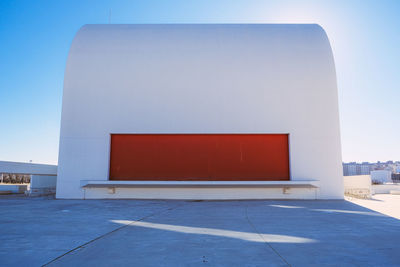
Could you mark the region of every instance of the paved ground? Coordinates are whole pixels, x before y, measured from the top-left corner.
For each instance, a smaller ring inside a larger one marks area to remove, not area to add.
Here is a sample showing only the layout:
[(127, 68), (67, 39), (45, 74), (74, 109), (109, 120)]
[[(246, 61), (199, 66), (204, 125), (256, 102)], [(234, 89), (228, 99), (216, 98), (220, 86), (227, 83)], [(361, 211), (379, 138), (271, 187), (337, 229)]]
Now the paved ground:
[(346, 199), (348, 200), (355, 204), (381, 213), (398, 219), (400, 220), (400, 195), (380, 194), (378, 194), (373, 196), (372, 200), (350, 198)]
[(106, 200), (55, 200), (47, 198), (17, 198), (1, 196), (0, 201), (0, 266), (40, 266), (46, 264), (50, 266), (226, 266), (319, 266), (323, 265), (338, 266), (390, 266), (400, 265), (400, 220), (376, 212), (348, 201), (221, 201), (217, 202)]

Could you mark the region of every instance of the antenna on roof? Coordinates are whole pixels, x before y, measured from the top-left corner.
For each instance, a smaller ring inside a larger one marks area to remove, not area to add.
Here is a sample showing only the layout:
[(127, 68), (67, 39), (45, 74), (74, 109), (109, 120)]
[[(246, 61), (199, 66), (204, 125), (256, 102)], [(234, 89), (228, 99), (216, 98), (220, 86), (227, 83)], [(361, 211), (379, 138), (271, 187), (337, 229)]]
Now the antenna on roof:
[(109, 24), (111, 24), (111, 7), (109, 10), (108, 23)]

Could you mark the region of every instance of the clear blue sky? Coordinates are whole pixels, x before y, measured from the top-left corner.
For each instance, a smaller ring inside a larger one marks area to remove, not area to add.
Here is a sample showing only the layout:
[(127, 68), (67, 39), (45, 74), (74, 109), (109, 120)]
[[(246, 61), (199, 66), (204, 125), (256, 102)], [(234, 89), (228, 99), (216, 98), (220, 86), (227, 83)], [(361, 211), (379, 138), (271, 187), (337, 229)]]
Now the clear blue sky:
[(57, 163), (63, 80), (64, 70), (69, 47), (76, 31), (84, 24), (93, 23), (108, 23), (111, 9), (111, 23), (319, 23), (326, 30), (331, 41), (335, 57), (338, 81), (343, 161), (355, 161), (400, 160), (400, 67), (400, 1), (366, 1), (344, 0), (326, 1), (320, 0), (308, 1), (296, 0), (254, 1), (250, 0), (236, 1), (117, 1), (86, 1), (82, 0), (32, 1), (16, 1), (0, 0), (0, 160), (44, 162), (42, 163)]

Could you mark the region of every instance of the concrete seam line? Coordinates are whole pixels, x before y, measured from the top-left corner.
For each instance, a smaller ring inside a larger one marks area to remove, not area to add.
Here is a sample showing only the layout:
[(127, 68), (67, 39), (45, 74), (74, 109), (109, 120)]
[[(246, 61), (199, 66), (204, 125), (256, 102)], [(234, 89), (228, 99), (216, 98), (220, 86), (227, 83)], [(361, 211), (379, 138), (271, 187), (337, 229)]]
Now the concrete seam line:
[(245, 212), (246, 218), (251, 227), (253, 228), (263, 241), (274, 253), (278, 256), (289, 266), (291, 266), (283, 256), (276, 250), (273, 247), (269, 242), (265, 240), (263, 236), (258, 230), (255, 226), (250, 220), (248, 216), (248, 207), (246, 204), (245, 208)]
[(157, 213), (153, 213), (143, 217), (137, 220), (135, 220), (130, 223), (117, 228), (111, 231), (101, 235), (87, 242), (72, 249), (68, 251), (48, 262), (42, 265), (42, 267), (47, 266), (65, 256), (72, 252), (73, 252), (90, 244), (102, 238), (134, 224), (141, 221), (151, 217), (154, 216), (162, 214), (162, 213), (170, 211), (180, 207), (184, 205), (184, 203), (171, 208), (168, 208)]

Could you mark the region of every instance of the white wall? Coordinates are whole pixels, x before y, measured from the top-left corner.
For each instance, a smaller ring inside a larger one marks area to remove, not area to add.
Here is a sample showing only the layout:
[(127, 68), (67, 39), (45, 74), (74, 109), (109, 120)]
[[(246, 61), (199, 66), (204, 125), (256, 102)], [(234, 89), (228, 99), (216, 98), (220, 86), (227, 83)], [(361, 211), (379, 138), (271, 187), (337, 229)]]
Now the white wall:
[(344, 191), (346, 195), (355, 196), (367, 197), (371, 197), (372, 193), (371, 180), (371, 176), (369, 175), (355, 175), (353, 176), (344, 176)]
[(79, 30), (71, 46), (65, 73), (60, 143), (57, 194), (57, 198), (84, 198), (79, 180), (108, 180), (110, 133), (290, 133), (291, 180), (320, 180), (319, 198), (343, 199), (343, 184), (336, 81), (334, 62), (328, 39), (322, 28), (317, 25), (292, 25), (260, 24), (232, 25), (86, 25)]
[(30, 188), (33, 189), (51, 188), (55, 189), (56, 187), (57, 176), (55, 175), (32, 175), (31, 177)]
[(57, 176), (55, 175), (32, 175), (31, 178), (30, 189), (27, 193), (31, 196), (39, 196), (55, 194), (56, 190)]

